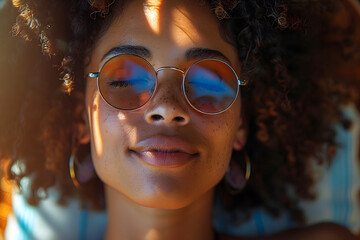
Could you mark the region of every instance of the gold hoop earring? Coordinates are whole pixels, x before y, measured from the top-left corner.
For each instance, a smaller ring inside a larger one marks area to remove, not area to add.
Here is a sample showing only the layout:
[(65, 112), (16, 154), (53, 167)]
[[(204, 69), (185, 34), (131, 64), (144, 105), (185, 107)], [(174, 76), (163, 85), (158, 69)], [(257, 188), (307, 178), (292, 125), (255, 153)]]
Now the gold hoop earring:
[[(72, 151), (69, 161), (69, 170), (71, 179), (75, 187), (80, 189), (83, 185), (87, 183), (96, 176), (95, 171), (90, 152), (89, 154), (90, 149), (84, 149), (85, 145), (76, 144)], [(79, 155), (81, 159), (79, 162), (78, 158)], [(79, 150), (80, 146), (82, 148)]]
[(77, 145), (73, 148), (69, 161), (69, 166), (70, 176), (74, 186), (77, 188), (80, 188), (80, 184), (76, 177), (75, 169), (76, 153), (78, 149), (78, 145)]
[[(244, 154), (244, 158), (246, 166), (245, 169), (245, 174), (240, 174), (243, 172), (242, 171), (239, 165), (232, 161), (231, 161), (229, 166), (226, 172), (224, 182), (225, 182), (225, 186), (228, 192), (232, 195), (236, 195), (240, 193), (245, 187), (247, 182), (250, 178), (251, 174), (251, 163), (249, 157), (245, 152)], [(235, 175), (232, 174), (232, 172), (235, 172)]]

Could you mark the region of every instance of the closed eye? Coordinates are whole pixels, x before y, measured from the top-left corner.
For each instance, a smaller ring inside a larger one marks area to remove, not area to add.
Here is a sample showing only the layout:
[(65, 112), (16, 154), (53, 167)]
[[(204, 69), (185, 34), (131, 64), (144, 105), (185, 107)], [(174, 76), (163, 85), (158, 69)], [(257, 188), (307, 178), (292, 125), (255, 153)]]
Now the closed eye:
[(111, 81), (110, 83), (109, 81), (109, 86), (112, 88), (118, 88), (127, 87), (129, 86), (129, 82), (127, 81)]
[(152, 90), (154, 87), (154, 81), (151, 80), (153, 79), (139, 78), (132, 78), (134, 79), (121, 80), (117, 80), (109, 81), (109, 83), (108, 84), (111, 89), (120, 89), (131, 88), (131, 91), (135, 92), (148, 91)]

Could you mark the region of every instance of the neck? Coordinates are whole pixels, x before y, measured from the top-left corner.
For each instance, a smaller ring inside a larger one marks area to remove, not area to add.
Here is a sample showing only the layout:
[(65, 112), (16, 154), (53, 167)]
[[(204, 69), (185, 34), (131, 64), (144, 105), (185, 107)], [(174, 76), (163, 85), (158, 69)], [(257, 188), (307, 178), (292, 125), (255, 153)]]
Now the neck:
[(187, 206), (179, 209), (163, 209), (146, 207), (139, 205), (109, 186), (105, 186), (105, 190), (107, 202), (108, 220), (108, 224), (105, 236), (105, 240), (110, 240), (114, 239), (123, 240), (166, 240), (170, 239), (175, 240), (205, 240), (214, 239), (214, 235), (212, 227), (212, 209), (214, 190), (207, 192), (194, 202)]

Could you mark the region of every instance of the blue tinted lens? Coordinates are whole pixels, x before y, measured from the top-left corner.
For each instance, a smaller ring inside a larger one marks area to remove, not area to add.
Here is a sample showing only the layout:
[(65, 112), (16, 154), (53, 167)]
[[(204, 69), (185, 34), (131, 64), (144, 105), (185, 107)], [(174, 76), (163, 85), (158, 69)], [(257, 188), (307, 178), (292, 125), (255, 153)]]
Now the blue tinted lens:
[(130, 55), (120, 55), (108, 61), (103, 67), (100, 72), (99, 81), (99, 89), (104, 99), (111, 105), (119, 109), (130, 110), (138, 108), (142, 106), (150, 99), (155, 88), (156, 82), (155, 74), (151, 66), (143, 59), (139, 57)]
[(216, 113), (224, 111), (233, 103), (237, 95), (238, 87), (238, 83), (237, 78), (232, 68), (225, 63), (221, 61), (210, 59), (204, 60), (192, 65), (186, 74), (184, 85), (185, 94), (190, 104), (201, 112), (210, 113)]

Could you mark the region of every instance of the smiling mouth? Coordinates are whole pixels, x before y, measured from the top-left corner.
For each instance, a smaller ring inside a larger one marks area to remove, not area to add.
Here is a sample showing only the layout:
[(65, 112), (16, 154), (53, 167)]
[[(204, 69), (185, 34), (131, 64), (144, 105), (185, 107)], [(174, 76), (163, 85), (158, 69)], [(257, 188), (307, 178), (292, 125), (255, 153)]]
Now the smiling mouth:
[(181, 150), (175, 150), (159, 149), (151, 149), (148, 151), (143, 151), (146, 152), (152, 152), (167, 153), (187, 153)]
[(159, 167), (166, 167), (170, 168), (179, 167), (184, 165), (199, 157), (200, 155), (199, 149), (192, 144), (177, 136), (172, 136), (156, 135), (140, 141), (133, 147), (129, 151), (136, 155), (135, 156), (143, 162), (149, 165)]
[(173, 168), (182, 166), (193, 160), (199, 156), (199, 153), (191, 154), (184, 152), (180, 150), (163, 150), (151, 149), (153, 150), (139, 152), (133, 151), (134, 154), (144, 162), (152, 166), (163, 167)]

